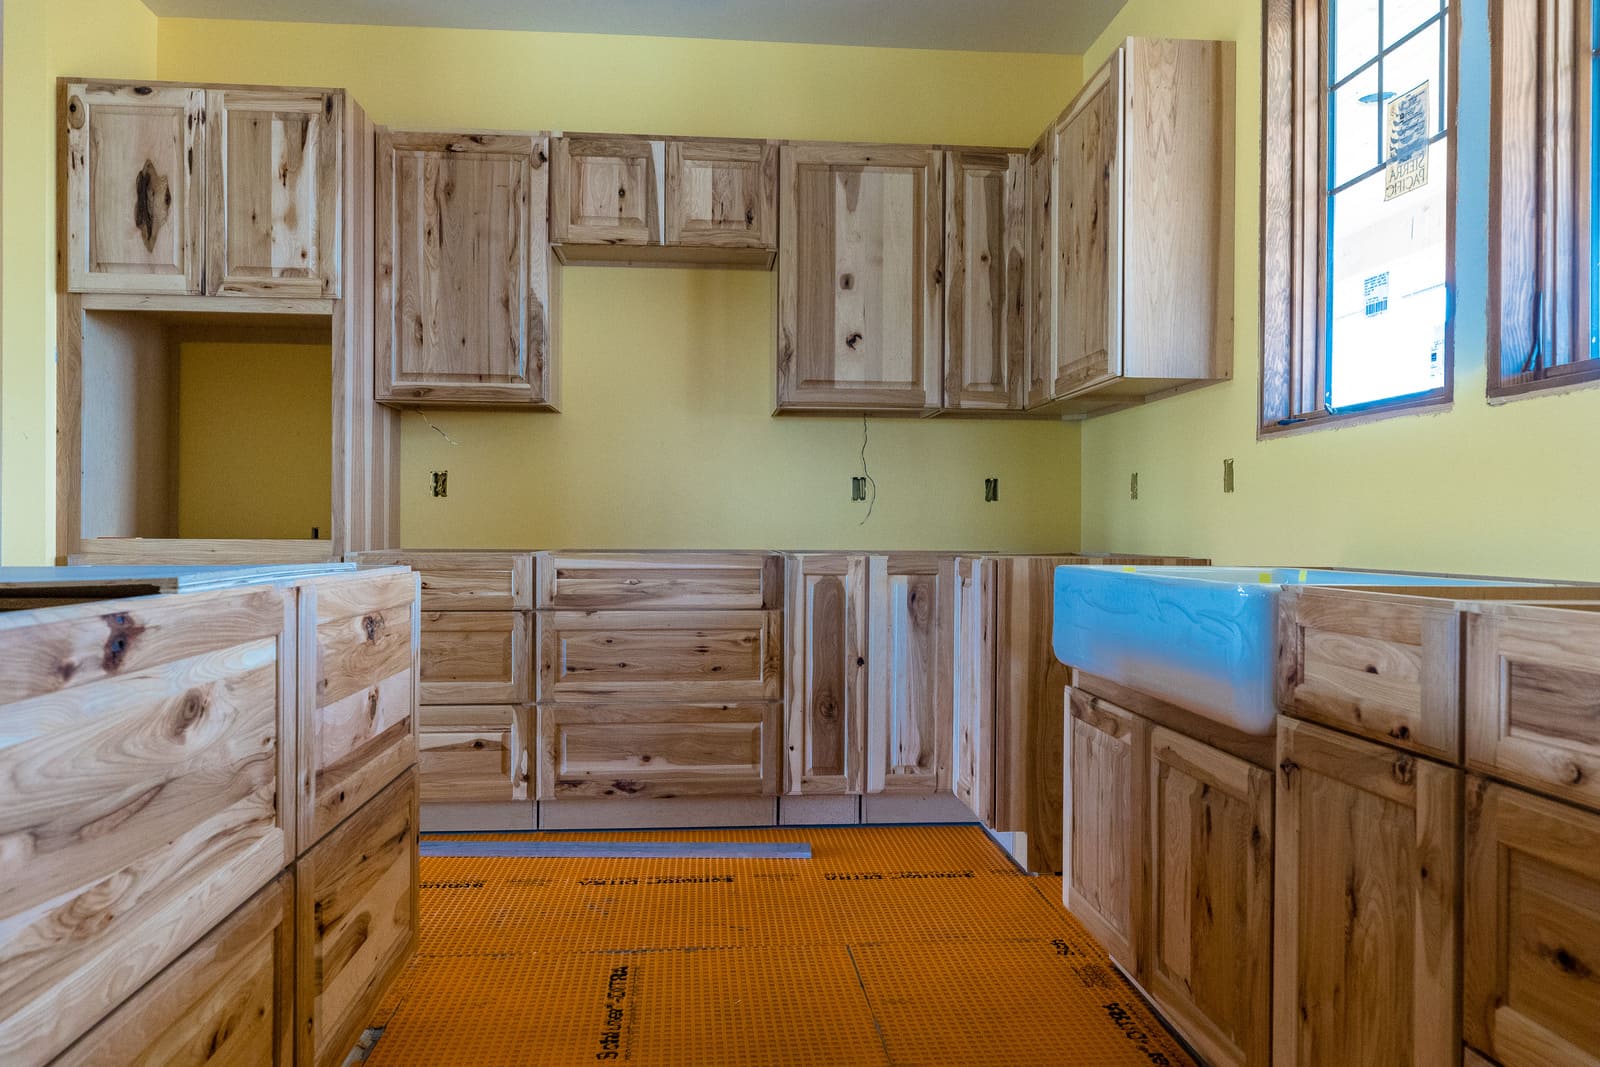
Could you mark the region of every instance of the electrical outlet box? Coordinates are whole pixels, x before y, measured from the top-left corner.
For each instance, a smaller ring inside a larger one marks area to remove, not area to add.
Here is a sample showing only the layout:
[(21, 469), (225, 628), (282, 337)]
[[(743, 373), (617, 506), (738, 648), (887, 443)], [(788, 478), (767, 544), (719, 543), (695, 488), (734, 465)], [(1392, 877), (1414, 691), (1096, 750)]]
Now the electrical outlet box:
[(1234, 460), (1230, 458), (1223, 460), (1223, 493), (1234, 493)]
[(448, 471), (432, 471), (431, 476), (431, 496), (437, 498), (447, 497), (447, 487)]
[(984, 497), (985, 502), (997, 502), (999, 498), (999, 480), (997, 477), (985, 478)]
[(856, 502), (865, 501), (867, 497), (867, 478), (858, 476), (852, 478), (851, 501)]
[(1130, 499), (1136, 501), (1139, 497), (1139, 476), (1137, 472), (1131, 474), (1130, 483)]

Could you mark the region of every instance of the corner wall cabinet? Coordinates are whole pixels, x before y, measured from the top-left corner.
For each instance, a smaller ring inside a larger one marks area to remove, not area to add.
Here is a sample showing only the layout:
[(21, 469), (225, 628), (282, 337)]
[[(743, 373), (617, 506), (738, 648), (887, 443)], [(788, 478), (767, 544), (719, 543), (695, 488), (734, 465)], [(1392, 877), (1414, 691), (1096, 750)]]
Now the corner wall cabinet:
[(1019, 152), (960, 150), (945, 153), (945, 358), (944, 409), (970, 411), (1022, 411), (1025, 403), (1028, 308), (1025, 265), (1027, 156)]
[(554, 409), (557, 403), (555, 274), (549, 239), (549, 138), (545, 135), (417, 133), (379, 129), (377, 143), (376, 208), (376, 398), (383, 403), (413, 406), (486, 406)]

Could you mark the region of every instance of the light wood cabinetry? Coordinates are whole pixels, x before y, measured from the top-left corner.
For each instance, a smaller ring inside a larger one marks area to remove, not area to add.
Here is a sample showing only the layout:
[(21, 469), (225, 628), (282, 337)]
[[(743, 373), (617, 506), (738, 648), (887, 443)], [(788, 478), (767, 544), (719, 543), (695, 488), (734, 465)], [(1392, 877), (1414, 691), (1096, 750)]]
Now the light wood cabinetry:
[(1148, 936), (1146, 825), (1148, 807), (1149, 727), (1144, 720), (1117, 706), (1078, 689), (1068, 689), (1068, 796), (1065, 817), (1067, 846), (1063, 902), (1108, 952), (1109, 956), (1131, 974), (1141, 974)]
[(964, 557), (955, 561), (953, 624), (954, 630), (953, 693), (955, 720), (952, 744), (952, 784), (954, 793), (981, 822), (994, 827), (995, 785), (996, 617), (995, 576), (996, 560)]
[(1156, 1002), (1211, 1064), (1270, 1064), (1273, 871), (1273, 776), (1270, 772), (1173, 731), (1156, 726), (1150, 733), (1149, 882), (1149, 969), (1144, 983)]
[(866, 556), (814, 554), (789, 558), (787, 565), (786, 598), (786, 792), (793, 794), (859, 794), (864, 788), (865, 727), (867, 712), (866, 654), (868, 637)]
[(770, 610), (781, 606), (783, 594), (783, 558), (770, 552), (669, 551), (649, 553), (609, 552), (547, 552), (539, 554), (538, 608), (578, 611), (649, 610)]
[(780, 787), (781, 706), (774, 703), (691, 704), (668, 702), (648, 702), (634, 705), (540, 704), (541, 798), (553, 800), (569, 797), (640, 797), (661, 799), (682, 796), (713, 795), (774, 795)]
[(660, 243), (665, 144), (644, 137), (574, 134), (554, 139), (554, 179), (552, 191), (552, 240), (558, 245), (647, 245)]
[(207, 91), (206, 129), (208, 148), (207, 292), (216, 295), (310, 298), (338, 297), (341, 292), (340, 255), (344, 93), (318, 90), (224, 88)]
[(532, 622), (528, 612), (447, 611), (421, 613), (420, 701), (424, 704), (489, 704), (522, 703), (532, 700)]
[(575, 612), (547, 611), (538, 614), (538, 700), (675, 700), (775, 701), (781, 699), (782, 656), (781, 619), (777, 612), (758, 611), (682, 612)]
[(426, 705), (421, 712), (418, 762), (421, 803), (490, 803), (531, 799), (533, 734), (532, 707), (525, 705)]
[(1459, 995), (1461, 771), (1429, 760), (1292, 719), (1279, 719), (1274, 960), (1274, 1062), (1278, 1064), (1342, 1064), (1356, 1061), (1401, 1064), (1455, 1063), (1462, 1053)]
[(556, 312), (549, 229), (549, 138), (544, 135), (412, 133), (384, 129), (378, 135), (376, 195), (376, 394), (379, 401), (406, 405), (505, 406), (553, 409), (556, 404)]
[(1592, 1064), (1600, 1061), (1600, 1014), (1596, 1010), (1600, 970), (1600, 815), (1474, 776), (1467, 785), (1463, 1011), (1466, 1041), (1506, 1067)]
[(932, 148), (909, 146), (805, 143), (784, 145), (781, 153), (777, 357), (777, 411), (932, 411), (941, 407), (943, 391), (943, 154)]
[(943, 406), (946, 410), (1021, 411), (1025, 401), (1028, 294), (1025, 283), (1027, 156), (1020, 152), (957, 150), (945, 153), (945, 322), (944, 326), (945, 370)]
[(867, 793), (932, 793), (948, 791), (950, 782), (954, 584), (953, 557), (909, 554), (868, 557), (868, 619), (865, 787)]
[(777, 244), (777, 146), (773, 142), (713, 140), (671, 140), (666, 144), (666, 199), (664, 215), (664, 244), (715, 249), (752, 249), (761, 252), (768, 267)]
[(343, 1064), (387, 987), (414, 951), (417, 942), (418, 848), (418, 794), (415, 768), (410, 768), (296, 862), (296, 1063), (332, 1067)]
[(406, 566), (418, 572), (420, 580), (420, 603), (423, 611), (507, 611), (530, 610), (533, 606), (535, 562), (533, 553), (464, 550), (426, 551), (386, 550), (359, 553), (353, 557), (362, 566)]
[(1026, 246), (1025, 283), (1027, 311), (1025, 407), (1032, 408), (1045, 404), (1054, 394), (1054, 317), (1055, 301), (1054, 163), (1053, 128), (1045, 132), (1029, 151), (1026, 164)]

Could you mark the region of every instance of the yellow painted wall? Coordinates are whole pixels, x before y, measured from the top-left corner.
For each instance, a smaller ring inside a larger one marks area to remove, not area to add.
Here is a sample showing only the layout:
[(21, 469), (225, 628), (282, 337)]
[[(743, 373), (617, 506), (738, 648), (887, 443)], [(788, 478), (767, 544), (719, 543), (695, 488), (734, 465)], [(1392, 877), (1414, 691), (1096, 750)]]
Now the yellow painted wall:
[[(1058, 422), (872, 420), (868, 458), (881, 492), (871, 521), (859, 526), (866, 507), (849, 502), (849, 478), (859, 472), (860, 420), (772, 418), (772, 275), (737, 272), (587, 268), (563, 272), (563, 414), (447, 413), (429, 415), (453, 445), (414, 414), (405, 415), (402, 451), (402, 539), (406, 545), (977, 547), (1023, 550), (1074, 547), (1078, 538), (1078, 429)], [(171, 19), (159, 22), (160, 78), (345, 86), (379, 123), (416, 128), (578, 129), (737, 136), (1027, 145), (1081, 84), (1076, 57), (871, 49), (675, 39), (233, 22)], [(432, 469), (449, 469), (449, 497), (437, 501), (426, 492)], [(982, 503), (983, 478), (1001, 478), (1001, 502)]]
[(9, 0), (4, 5), (3, 137), (4, 143), (3, 343), (0, 347), (0, 563), (45, 564), (54, 555), (54, 524), (55, 162), (55, 80), (58, 76), (89, 74), (121, 78), (153, 78), (156, 68), (157, 29), (155, 17), (137, 0)]
[(179, 537), (201, 538), (310, 538), (315, 527), (324, 540), (331, 535), (331, 348), (325, 344), (228, 344), (195, 342), (178, 344), (176, 481)]
[[(1488, 119), (1487, 77), (1462, 77), (1459, 137), (1455, 403), (1452, 410), (1259, 442), (1255, 438), (1259, 373), (1259, 213), (1260, 1), (1249, 0), (1132, 0), (1084, 57), (1091, 73), (1126, 35), (1150, 35), (1230, 39), (1238, 41), (1237, 341), (1234, 381), (1086, 423), (1082, 435), (1082, 538), (1085, 549), (1185, 551), (1230, 563), (1318, 563), (1600, 580), (1600, 492), (1596, 492), (1596, 456), (1600, 451), (1600, 389), (1528, 399), (1492, 408), (1485, 403)], [(1460, 68), (1463, 73), (1487, 71), (1486, 0), (1465, 0)], [(1235, 459), (1237, 492), (1221, 493), (1221, 460)], [(1139, 500), (1129, 500), (1129, 474), (1140, 473)]]

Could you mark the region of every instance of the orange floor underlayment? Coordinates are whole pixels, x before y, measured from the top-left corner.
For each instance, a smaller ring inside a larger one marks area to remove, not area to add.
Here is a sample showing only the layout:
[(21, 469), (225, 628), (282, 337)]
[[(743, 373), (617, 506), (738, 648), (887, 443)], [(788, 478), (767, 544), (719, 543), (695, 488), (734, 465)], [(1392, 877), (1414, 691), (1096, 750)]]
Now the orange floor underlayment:
[(755, 1065), (1172, 1065), (1194, 1063), (1060, 903), (1060, 879), (1025, 875), (977, 826), (746, 829), (695, 831), (429, 835), (437, 841), (808, 841), (812, 859), (599, 859), (422, 857), (419, 951), (370, 1023), (381, 1031), (367, 1064), (522, 1064)]

